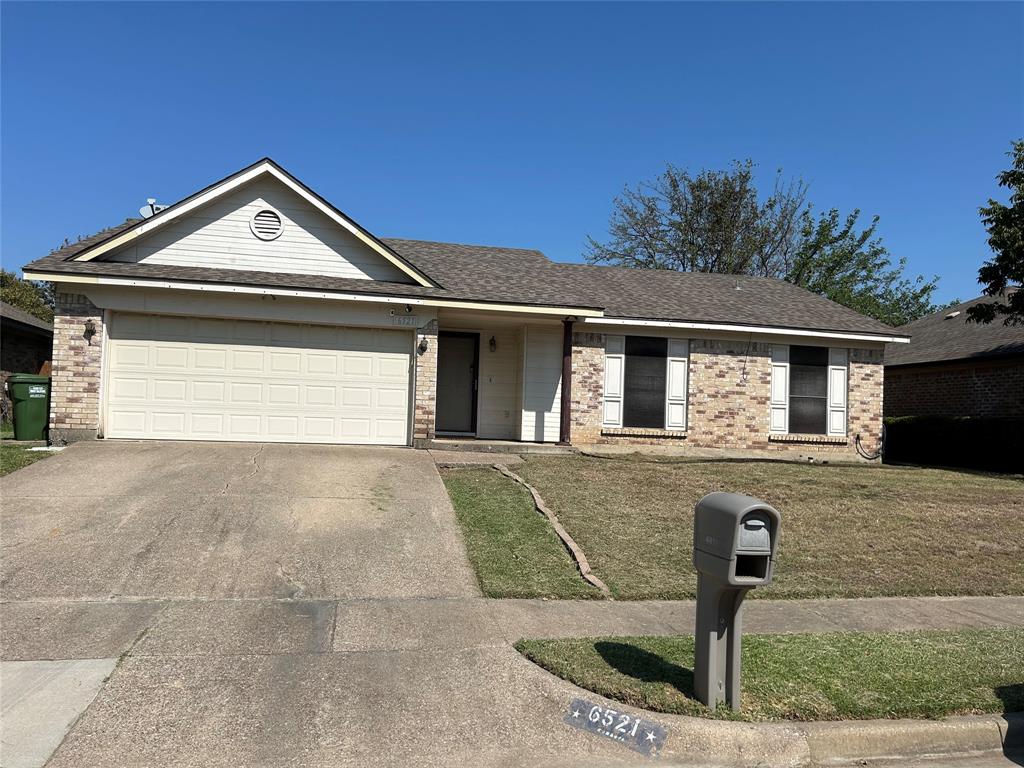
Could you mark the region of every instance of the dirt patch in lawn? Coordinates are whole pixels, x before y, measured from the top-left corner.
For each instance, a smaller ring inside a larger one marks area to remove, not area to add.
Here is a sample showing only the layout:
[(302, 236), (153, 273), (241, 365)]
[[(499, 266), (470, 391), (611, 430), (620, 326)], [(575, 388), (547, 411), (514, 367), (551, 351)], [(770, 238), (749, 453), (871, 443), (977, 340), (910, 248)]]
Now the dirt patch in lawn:
[(753, 597), (774, 598), (1024, 594), (1024, 479), (931, 469), (808, 465), (760, 462), (650, 462), (625, 459), (532, 456), (516, 471), (535, 486), (586, 554), (595, 573), (606, 582), (616, 597), (626, 599), (693, 598), (697, 579), (692, 566), (692, 509), (699, 498), (712, 491), (737, 491), (761, 498), (779, 509), (783, 520), (775, 582), (768, 588), (754, 591)]

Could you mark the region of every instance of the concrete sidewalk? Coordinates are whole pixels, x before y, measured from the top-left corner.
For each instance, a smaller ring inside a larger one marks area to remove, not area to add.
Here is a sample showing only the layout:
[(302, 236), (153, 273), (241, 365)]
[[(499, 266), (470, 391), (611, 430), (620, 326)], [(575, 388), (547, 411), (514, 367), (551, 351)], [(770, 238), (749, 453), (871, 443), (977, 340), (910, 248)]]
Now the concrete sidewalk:
[[(986, 628), (1024, 627), (1024, 596), (1003, 597), (943, 597), (798, 600), (747, 600), (744, 604), (744, 630), (749, 633), (776, 633)], [(517, 631), (522, 638), (552, 638), (609, 635), (654, 635), (689, 634), (694, 631), (695, 605), (694, 601), (642, 601), (636, 602), (594, 601), (491, 600), (492, 610), (513, 636)]]
[[(133, 656), (322, 654), (336, 652), (451, 650), (510, 645), (520, 639), (602, 636), (692, 634), (695, 625), (693, 601), (650, 601), (642, 602), (503, 600), (470, 598), (315, 599), (246, 600), (230, 599), (5, 602), (0, 605), (0, 655), (6, 661), (115, 658), (130, 649)], [(832, 632), (1024, 627), (1024, 596), (785, 601), (749, 600), (744, 609), (745, 630), (749, 633)]]

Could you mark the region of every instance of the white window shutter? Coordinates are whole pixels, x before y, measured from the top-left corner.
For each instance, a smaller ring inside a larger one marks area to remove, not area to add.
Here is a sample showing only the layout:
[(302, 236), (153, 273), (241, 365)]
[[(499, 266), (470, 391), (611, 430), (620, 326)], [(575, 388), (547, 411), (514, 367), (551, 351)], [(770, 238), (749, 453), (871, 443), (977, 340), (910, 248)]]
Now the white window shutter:
[(772, 358), (770, 396), (770, 433), (788, 433), (789, 366), (789, 345), (772, 345)]
[(688, 376), (688, 340), (668, 339), (666, 383), (666, 410), (665, 425), (667, 429), (682, 430), (686, 428)]
[(608, 335), (606, 339), (606, 346), (604, 364), (603, 413), (603, 425), (610, 427), (622, 427), (622, 413), (624, 378), (624, 336), (614, 336)]
[(828, 418), (827, 425), (828, 435), (846, 436), (847, 428), (848, 372), (848, 350), (844, 348), (830, 348), (829, 353), (828, 384)]

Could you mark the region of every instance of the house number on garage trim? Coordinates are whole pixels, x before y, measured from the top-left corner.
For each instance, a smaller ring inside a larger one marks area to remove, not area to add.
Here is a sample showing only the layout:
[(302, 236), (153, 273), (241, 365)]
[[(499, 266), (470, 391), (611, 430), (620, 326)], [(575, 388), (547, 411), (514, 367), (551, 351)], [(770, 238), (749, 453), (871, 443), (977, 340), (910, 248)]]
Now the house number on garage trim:
[(412, 315), (396, 315), (392, 316), (392, 325), (407, 327), (419, 327), (419, 320), (418, 316)]
[(609, 738), (648, 756), (655, 756), (663, 749), (667, 733), (665, 727), (640, 717), (611, 708), (593, 704), (583, 699), (573, 699), (564, 718), (565, 722), (574, 727)]

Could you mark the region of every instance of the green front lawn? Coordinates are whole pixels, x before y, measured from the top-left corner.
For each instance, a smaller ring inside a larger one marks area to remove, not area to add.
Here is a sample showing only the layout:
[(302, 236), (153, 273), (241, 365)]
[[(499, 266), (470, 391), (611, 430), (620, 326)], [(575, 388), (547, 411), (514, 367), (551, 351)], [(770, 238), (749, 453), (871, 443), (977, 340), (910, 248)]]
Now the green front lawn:
[(713, 712), (693, 697), (693, 637), (634, 637), (520, 641), (516, 648), (536, 664), (579, 686), (634, 707), (682, 715), (748, 720), (826, 720), (886, 718), (932, 718), (950, 715), (1024, 711), (1024, 630), (987, 630), (767, 635), (744, 636), (741, 713), (734, 714), (723, 705)]
[(464, 534), (468, 554), (483, 592), (487, 597), (548, 597), (575, 598), (602, 597), (599, 590), (582, 581), (570, 556), (544, 517), (534, 510), (531, 497), (525, 489), (491, 469), (485, 470), (443, 470), (442, 475)]
[(28, 447), (22, 446), (0, 444), (0, 477), (52, 455), (50, 451), (29, 451)]
[[(692, 462), (532, 455), (515, 471), (536, 487), (587, 556), (593, 570), (619, 599), (688, 599), (695, 595), (696, 577), (692, 566), (693, 506), (705, 493), (720, 490), (744, 492), (774, 505), (783, 517), (775, 583), (752, 593), (755, 598), (860, 597), (907, 595), (1024, 594), (1024, 479), (931, 469), (810, 465), (770, 462)], [(445, 477), (485, 592), (495, 596), (554, 596), (569, 598), (598, 593), (582, 583), (569, 557), (558, 557), (557, 539), (540, 535), (548, 528), (526, 493), (491, 468), (450, 471)], [(547, 541), (543, 556), (534, 556), (520, 526), (529, 526), (529, 536)]]

